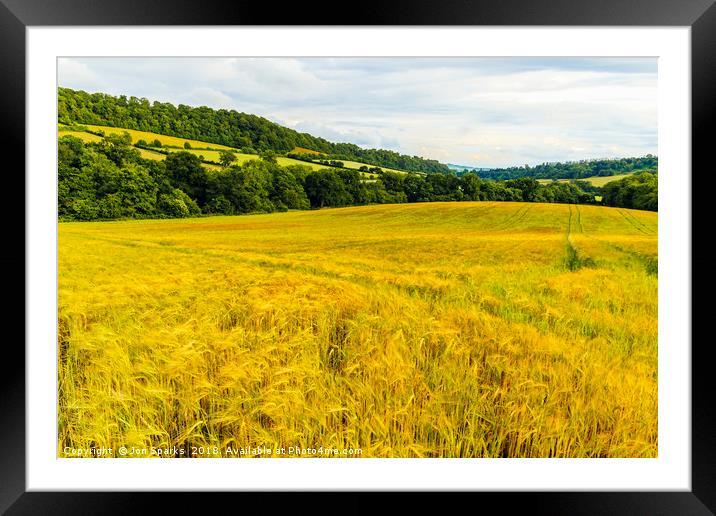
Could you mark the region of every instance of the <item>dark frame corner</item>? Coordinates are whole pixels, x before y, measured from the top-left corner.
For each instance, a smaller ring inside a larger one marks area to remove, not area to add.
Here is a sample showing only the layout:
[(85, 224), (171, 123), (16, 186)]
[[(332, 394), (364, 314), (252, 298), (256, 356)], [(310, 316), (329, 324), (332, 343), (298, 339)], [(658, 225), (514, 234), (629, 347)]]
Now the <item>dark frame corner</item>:
[[(357, 25), (466, 25), (691, 26), (692, 63), (692, 168), (710, 172), (707, 156), (712, 148), (708, 129), (716, 117), (716, 9), (715, 0), (633, 0), (627, 3), (620, 0), (540, 0), (471, 1), (449, 0), (436, 4), (428, 0), (380, 2), (372, 0), (355, 6), (351, 23)], [(3, 119), (0, 135), (7, 148), (25, 149), (25, 64), (26, 48), (25, 31), (28, 26), (98, 25), (335, 25), (338, 19), (324, 2), (311, 5), (311, 15), (302, 4), (281, 11), (270, 5), (204, 0), (200, 9), (192, 0), (100, 2), (89, 0), (0, 0), (0, 70), (4, 71), (1, 83), (0, 108)], [(535, 514), (643, 514), (716, 515), (716, 405), (712, 401), (713, 384), (709, 356), (710, 341), (692, 340), (692, 404), (692, 492), (528, 493), (480, 493), (481, 501), (493, 500), (506, 509), (523, 507)], [(0, 470), (0, 514), (72, 514), (141, 513), (149, 511), (149, 493), (91, 493), (25, 492), (25, 352), (15, 339), (5, 339), (5, 367), (0, 375), (2, 402)], [(321, 504), (306, 504), (308, 493), (291, 493), (285, 500), (293, 506), (356, 513), (371, 510), (373, 504), (360, 501), (357, 494), (321, 494)], [(13, 226), (13, 252), (0, 255), (4, 271), (24, 270), (22, 290), (20, 274), (5, 274), (24, 302), (26, 277), (25, 228), (24, 222)], [(6, 169), (5, 179), (8, 191), (24, 193), (9, 200), (18, 204), (12, 213), (25, 213), (25, 175)], [(2, 312), (8, 329), (18, 327), (25, 314), (25, 304), (16, 300)], [(271, 501), (241, 496), (241, 509), (267, 510), (275, 506), (274, 494)], [(165, 511), (185, 506), (188, 493), (160, 494)], [(201, 496), (203, 510), (226, 504), (229, 494)], [(692, 205), (708, 206), (707, 188), (692, 189)], [(692, 303), (692, 330), (702, 326), (693, 324), (709, 305)], [(419, 509), (423, 496), (415, 492), (406, 503)], [(704, 225), (703, 218), (692, 216), (692, 233)], [(13, 170), (25, 170), (24, 153), (18, 152), (20, 163)], [(695, 259), (692, 242), (692, 266), (706, 263)], [(25, 341), (25, 326), (19, 331)]]

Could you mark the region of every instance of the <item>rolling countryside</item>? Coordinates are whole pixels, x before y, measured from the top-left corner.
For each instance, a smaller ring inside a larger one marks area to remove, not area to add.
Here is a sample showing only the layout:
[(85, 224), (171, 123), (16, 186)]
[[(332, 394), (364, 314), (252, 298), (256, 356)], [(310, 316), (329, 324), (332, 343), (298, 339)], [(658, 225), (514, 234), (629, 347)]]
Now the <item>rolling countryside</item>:
[[(656, 62), (652, 58), (595, 59), (321, 58), (178, 58), (62, 58), (57, 101), (57, 456), (129, 458), (413, 458), (659, 458), (659, 163), (655, 123)], [(146, 90), (124, 80), (151, 76)], [(94, 90), (115, 80), (116, 96)], [(163, 99), (134, 96), (154, 89)]]
[[(58, 137), (71, 136), (81, 139), (84, 143), (95, 143), (104, 140), (99, 134), (114, 135), (120, 136), (126, 133), (130, 136), (131, 143), (135, 145), (142, 140), (146, 144), (157, 141), (161, 144), (162, 152), (188, 152), (200, 158), (206, 168), (215, 169), (220, 161), (220, 151), (233, 151), (236, 158), (235, 163), (242, 164), (251, 160), (258, 160), (260, 155), (243, 153), (238, 149), (222, 145), (190, 139), (174, 137), (156, 133), (108, 126), (88, 125), (82, 125), (86, 130), (76, 130), (64, 124), (58, 124)], [(277, 156), (277, 163), (282, 166), (298, 165), (307, 166), (314, 170), (326, 169), (328, 165), (303, 161), (283, 156)], [(137, 148), (144, 159), (163, 160), (166, 154), (145, 148)], [(373, 165), (352, 161), (344, 161), (344, 167), (338, 167), (357, 171), (360, 167), (369, 167)], [(406, 173), (397, 169), (384, 168), (384, 170), (397, 173)], [(367, 178), (373, 178), (374, 174), (360, 173)], [(314, 152), (307, 152), (303, 150), (302, 154), (317, 154)], [(185, 147), (188, 143), (189, 147)]]

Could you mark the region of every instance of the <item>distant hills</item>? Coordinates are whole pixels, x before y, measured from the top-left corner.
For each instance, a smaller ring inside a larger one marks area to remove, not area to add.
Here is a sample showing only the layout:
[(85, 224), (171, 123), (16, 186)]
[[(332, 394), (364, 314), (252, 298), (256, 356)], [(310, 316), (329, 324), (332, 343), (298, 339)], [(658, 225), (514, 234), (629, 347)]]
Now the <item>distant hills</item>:
[(461, 165), (449, 163), (446, 163), (447, 167), (451, 170), (457, 172), (467, 172), (475, 170), (479, 172), (484, 171), (492, 170), (492, 168), (486, 167), (477, 167), (465, 165)]

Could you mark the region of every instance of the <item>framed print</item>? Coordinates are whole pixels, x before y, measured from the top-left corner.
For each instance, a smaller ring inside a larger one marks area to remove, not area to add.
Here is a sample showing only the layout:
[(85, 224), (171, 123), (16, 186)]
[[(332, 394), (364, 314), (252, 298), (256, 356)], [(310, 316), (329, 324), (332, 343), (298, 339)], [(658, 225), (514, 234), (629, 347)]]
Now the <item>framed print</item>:
[(713, 484), (714, 443), (706, 342), (693, 334), (692, 257), (697, 195), (691, 171), (705, 169), (706, 129), (712, 117), (716, 10), (710, 1), (683, 6), (671, 1), (623, 5), (509, 3), (358, 9), (352, 26), (253, 6), (242, 12), (220, 2), (198, 13), (189, 2), (157, 5), (15, 2), (3, 0), (4, 135), (11, 149), (26, 148), (13, 193), (24, 192), (22, 232), (23, 259), (6, 257), (6, 265), (25, 270), (25, 354), (8, 361), (0, 506), (11, 515), (121, 506), (137, 491), (181, 492), (296, 491), (469, 491), (512, 507), (517, 501), (550, 513), (710, 513), (716, 506)]

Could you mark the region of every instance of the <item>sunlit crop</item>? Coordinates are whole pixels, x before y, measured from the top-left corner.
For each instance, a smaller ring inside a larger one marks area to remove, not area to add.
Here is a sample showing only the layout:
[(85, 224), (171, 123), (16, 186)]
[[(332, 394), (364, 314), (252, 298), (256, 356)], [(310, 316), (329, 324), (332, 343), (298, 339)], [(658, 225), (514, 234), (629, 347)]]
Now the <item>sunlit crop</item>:
[(222, 457), (227, 447), (361, 449), (360, 457), (655, 457), (657, 453), (657, 213), (612, 208), (524, 203), (468, 202), (370, 206), (250, 216), (59, 224), (58, 308), (59, 456), (69, 456), (65, 448), (218, 448)]

